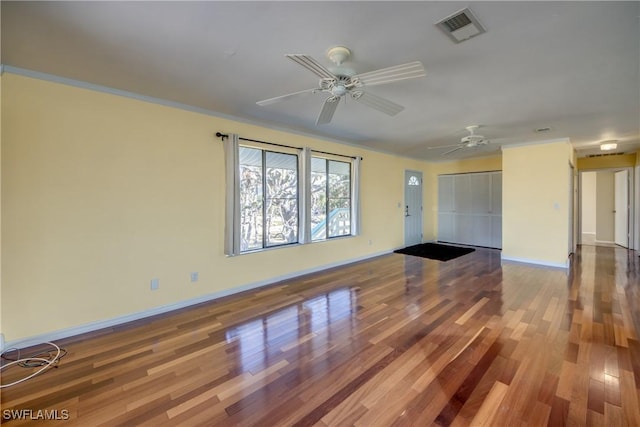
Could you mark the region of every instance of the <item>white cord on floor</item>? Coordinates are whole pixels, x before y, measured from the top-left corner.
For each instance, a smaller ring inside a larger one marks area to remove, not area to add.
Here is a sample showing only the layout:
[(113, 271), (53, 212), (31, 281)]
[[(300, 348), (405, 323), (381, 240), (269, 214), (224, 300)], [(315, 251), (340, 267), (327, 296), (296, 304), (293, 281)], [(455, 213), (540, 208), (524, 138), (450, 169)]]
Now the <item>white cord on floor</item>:
[(10, 387), (28, 380), (36, 376), (52, 366), (58, 362), (61, 354), (61, 350), (59, 346), (52, 342), (47, 342), (44, 344), (48, 344), (54, 347), (58, 351), (55, 357), (51, 359), (47, 359), (34, 357), (29, 357), (16, 360), (9, 363), (0, 367), (0, 372), (6, 368), (13, 365), (21, 363), (38, 362), (43, 362), (44, 364), (41, 368), (30, 375), (26, 377), (9, 384), (0, 385), (0, 389)]

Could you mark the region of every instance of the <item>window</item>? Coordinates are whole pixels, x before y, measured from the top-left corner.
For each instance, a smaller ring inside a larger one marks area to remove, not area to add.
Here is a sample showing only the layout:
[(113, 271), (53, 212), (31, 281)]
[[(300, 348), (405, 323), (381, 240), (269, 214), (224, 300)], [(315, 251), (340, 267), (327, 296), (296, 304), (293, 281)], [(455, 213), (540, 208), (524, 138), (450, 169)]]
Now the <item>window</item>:
[(409, 179), (408, 184), (410, 186), (420, 186), (420, 182), (418, 178), (416, 176), (412, 175)]
[(351, 199), (352, 190), (351, 185), (351, 163), (316, 157), (312, 157), (311, 162), (311, 240), (314, 241), (352, 234), (351, 225), (351, 210), (352, 206)]
[(241, 139), (236, 134), (224, 135), (226, 200), (225, 223), (225, 254), (234, 255), (281, 246), (325, 240), (342, 236), (357, 235), (359, 227), (359, 196), (358, 179), (361, 159), (313, 151), (308, 148), (295, 148), (272, 143)]
[(275, 152), (249, 147), (240, 146), (238, 151), (239, 157), (240, 237), (240, 251), (242, 252), (298, 242), (298, 155)]

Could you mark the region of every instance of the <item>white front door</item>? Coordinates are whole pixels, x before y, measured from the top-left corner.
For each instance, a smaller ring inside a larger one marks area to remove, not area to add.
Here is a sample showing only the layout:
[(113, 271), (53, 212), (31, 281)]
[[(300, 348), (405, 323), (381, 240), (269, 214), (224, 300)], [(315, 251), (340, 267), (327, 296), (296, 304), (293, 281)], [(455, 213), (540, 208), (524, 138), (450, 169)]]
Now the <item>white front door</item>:
[(615, 208), (614, 223), (614, 240), (616, 244), (628, 248), (628, 171), (624, 170), (615, 173), (615, 181), (614, 204)]
[(422, 227), (422, 195), (423, 185), (421, 172), (405, 170), (405, 195), (404, 216), (405, 220), (404, 233), (404, 238), (405, 246), (409, 246), (422, 243), (423, 232)]

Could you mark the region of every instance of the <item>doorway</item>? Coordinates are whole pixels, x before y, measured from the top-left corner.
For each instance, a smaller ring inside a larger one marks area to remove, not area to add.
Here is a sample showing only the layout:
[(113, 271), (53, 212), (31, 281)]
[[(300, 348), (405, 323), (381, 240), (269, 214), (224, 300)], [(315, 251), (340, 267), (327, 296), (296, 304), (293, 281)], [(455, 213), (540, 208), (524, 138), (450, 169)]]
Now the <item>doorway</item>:
[(619, 168), (588, 171), (581, 171), (579, 183), (579, 237), (581, 245), (618, 246), (633, 249), (633, 241), (631, 236), (638, 232), (629, 221), (633, 216), (633, 187), (632, 174), (628, 168)]
[(629, 246), (629, 226), (628, 221), (629, 217), (628, 188), (628, 171), (626, 170), (615, 172), (614, 209), (614, 243), (627, 249)]
[(422, 243), (423, 233), (423, 227), (422, 210), (423, 212), (422, 197), (423, 187), (422, 172), (409, 170), (405, 170), (404, 182), (405, 184), (404, 197), (405, 201), (404, 212), (404, 239), (405, 247)]

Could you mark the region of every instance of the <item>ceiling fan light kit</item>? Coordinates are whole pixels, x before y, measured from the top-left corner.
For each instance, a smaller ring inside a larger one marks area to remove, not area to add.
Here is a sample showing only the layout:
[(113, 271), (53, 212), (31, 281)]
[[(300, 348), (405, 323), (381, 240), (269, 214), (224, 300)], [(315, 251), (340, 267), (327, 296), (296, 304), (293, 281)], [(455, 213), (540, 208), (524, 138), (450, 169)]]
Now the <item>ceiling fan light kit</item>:
[(366, 87), (395, 82), (403, 80), (424, 77), (426, 74), (422, 63), (418, 61), (359, 74), (352, 69), (342, 65), (351, 58), (351, 50), (343, 46), (337, 46), (327, 50), (327, 57), (335, 65), (327, 68), (309, 55), (299, 54), (289, 54), (285, 56), (313, 73), (320, 78), (317, 88), (308, 89), (256, 102), (261, 106), (265, 106), (291, 98), (301, 94), (323, 92), (329, 94), (324, 103), (315, 124), (318, 125), (330, 123), (337, 108), (339, 100), (347, 94), (357, 102), (391, 116), (398, 114), (404, 107), (391, 101), (365, 91)]

